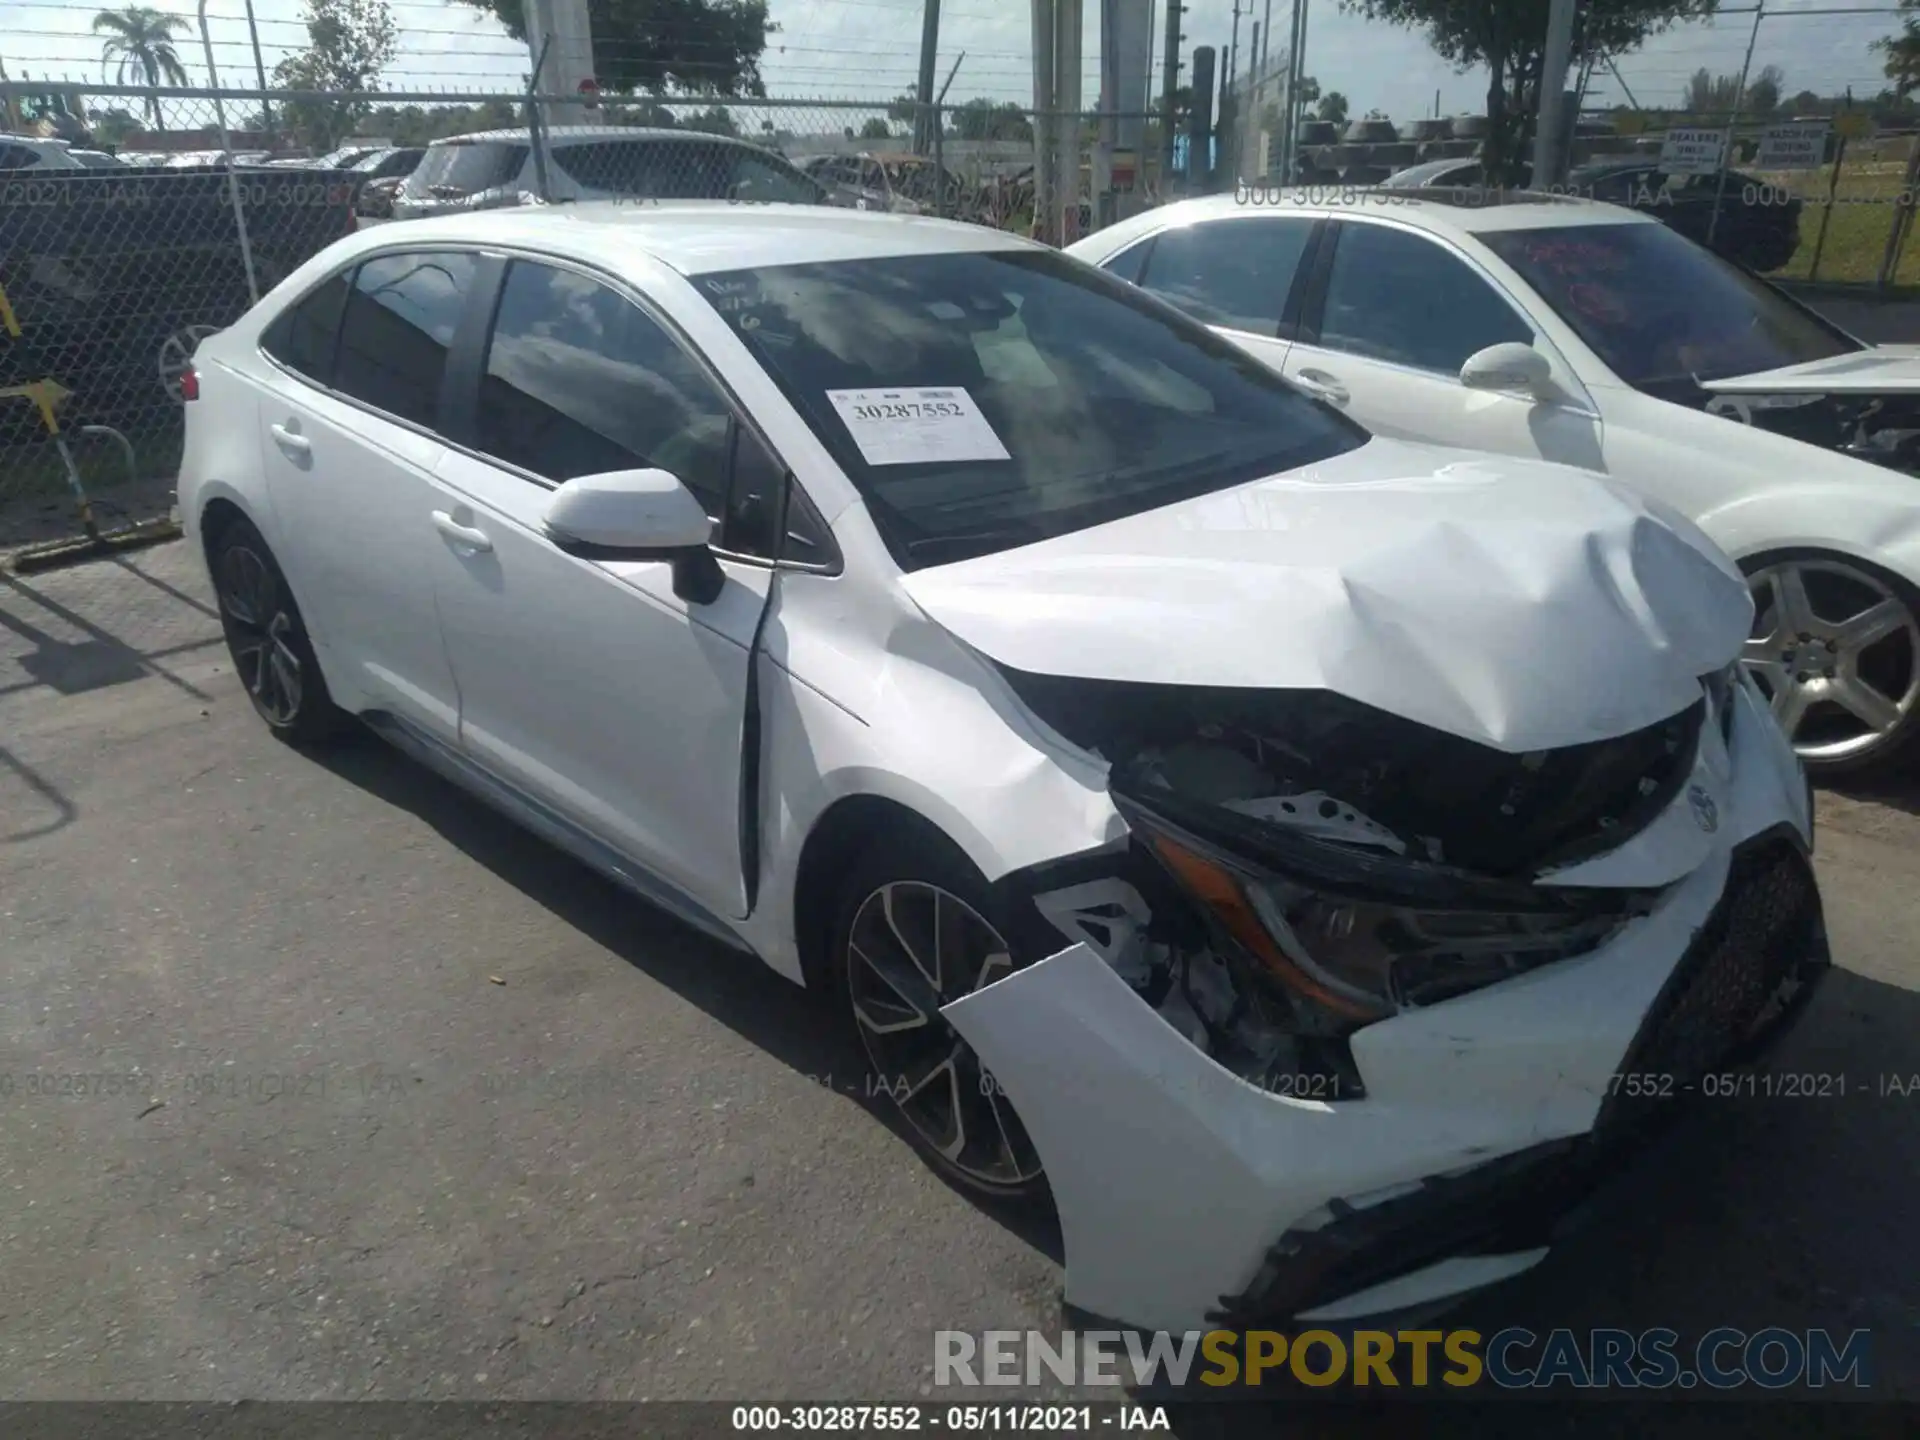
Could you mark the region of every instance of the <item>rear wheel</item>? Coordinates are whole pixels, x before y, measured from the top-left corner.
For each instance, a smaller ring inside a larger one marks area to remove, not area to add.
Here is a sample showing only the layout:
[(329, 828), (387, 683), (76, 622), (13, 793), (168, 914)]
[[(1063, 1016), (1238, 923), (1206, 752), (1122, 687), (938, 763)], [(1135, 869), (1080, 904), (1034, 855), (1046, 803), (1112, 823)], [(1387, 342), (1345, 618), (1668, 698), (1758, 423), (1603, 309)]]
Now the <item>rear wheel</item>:
[(1901, 579), (1862, 561), (1825, 552), (1784, 552), (1750, 563), (1748, 577), (1755, 604), (1755, 625), (1742, 659), (1811, 773), (1835, 776), (1885, 764), (1909, 747), (1920, 728), (1920, 593)]
[(1023, 964), (991, 921), (986, 884), (956, 848), (931, 836), (906, 831), (878, 841), (853, 865), (843, 889), (830, 951), (836, 988), (870, 1069), (867, 1089), (877, 1103), (894, 1108), (917, 1145), (939, 1171), (973, 1190), (1000, 1197), (1031, 1199), (1046, 1194), (1040, 1159), (1014, 1107), (971, 1048), (940, 1013), (942, 1007), (1009, 974)]
[(347, 717), (331, 700), (298, 610), (272, 553), (255, 527), (244, 518), (229, 519), (210, 540), (209, 552), (225, 639), (237, 673), (257, 713), (275, 734), (293, 744), (312, 745), (330, 739), (342, 729)]

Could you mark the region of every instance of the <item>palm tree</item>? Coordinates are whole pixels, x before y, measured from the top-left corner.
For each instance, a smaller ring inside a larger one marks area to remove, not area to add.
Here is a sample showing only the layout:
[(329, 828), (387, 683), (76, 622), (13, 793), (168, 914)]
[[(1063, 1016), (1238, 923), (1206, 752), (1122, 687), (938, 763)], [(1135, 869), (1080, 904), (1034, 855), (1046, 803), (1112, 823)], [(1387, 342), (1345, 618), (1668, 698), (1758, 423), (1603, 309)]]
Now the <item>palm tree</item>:
[[(189, 78), (172, 44), (175, 35), (190, 28), (185, 17), (162, 12), (149, 7), (129, 4), (118, 10), (103, 10), (95, 15), (92, 26), (95, 33), (108, 36), (103, 46), (103, 77), (109, 65), (117, 61), (116, 83), (128, 83), (129, 72), (153, 89), (165, 84), (184, 86)], [(146, 99), (155, 130), (164, 129), (158, 95)]]

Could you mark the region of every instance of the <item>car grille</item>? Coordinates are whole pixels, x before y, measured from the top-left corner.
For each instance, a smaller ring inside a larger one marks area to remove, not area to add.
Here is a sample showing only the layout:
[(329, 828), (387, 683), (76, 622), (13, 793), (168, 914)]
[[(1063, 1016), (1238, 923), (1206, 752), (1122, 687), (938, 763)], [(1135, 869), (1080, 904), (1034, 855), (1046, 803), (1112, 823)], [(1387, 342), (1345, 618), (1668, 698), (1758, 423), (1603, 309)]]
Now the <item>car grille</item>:
[(1819, 895), (1809, 863), (1793, 837), (1769, 835), (1736, 850), (1723, 898), (1691, 944), (1643, 1023), (1591, 1133), (1544, 1144), (1450, 1176), (1430, 1178), (1417, 1191), (1358, 1211), (1339, 1200), (1329, 1204), (1335, 1220), (1317, 1229), (1282, 1234), (1247, 1292), (1223, 1298), (1214, 1321), (1242, 1326), (1285, 1319), (1456, 1255), (1509, 1253), (1548, 1243), (1561, 1223), (1644, 1146), (1711, 1069), (1738, 1063), (1781, 1034), (1786, 1020), (1829, 966)]

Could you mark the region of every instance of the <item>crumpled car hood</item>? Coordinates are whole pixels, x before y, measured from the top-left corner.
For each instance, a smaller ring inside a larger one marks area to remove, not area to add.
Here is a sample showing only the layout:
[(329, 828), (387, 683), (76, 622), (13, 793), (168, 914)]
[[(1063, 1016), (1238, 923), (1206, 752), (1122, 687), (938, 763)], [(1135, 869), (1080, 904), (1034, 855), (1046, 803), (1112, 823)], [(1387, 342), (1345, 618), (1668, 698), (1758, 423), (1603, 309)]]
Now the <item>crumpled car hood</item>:
[(1565, 467), (1380, 439), (1319, 464), (1013, 550), (907, 574), (903, 587), (932, 620), (998, 663), (1031, 673), (1172, 685), (1329, 690), (1419, 723), (1518, 754), (1625, 735), (1668, 718), (1701, 698), (1700, 677), (1734, 661), (1751, 626), (1751, 602), (1736, 569), (1689, 521), (1600, 477)]
[(1920, 345), (1884, 345), (1825, 359), (1701, 383), (1702, 389), (1719, 394), (1870, 394), (1903, 395), (1920, 394)]

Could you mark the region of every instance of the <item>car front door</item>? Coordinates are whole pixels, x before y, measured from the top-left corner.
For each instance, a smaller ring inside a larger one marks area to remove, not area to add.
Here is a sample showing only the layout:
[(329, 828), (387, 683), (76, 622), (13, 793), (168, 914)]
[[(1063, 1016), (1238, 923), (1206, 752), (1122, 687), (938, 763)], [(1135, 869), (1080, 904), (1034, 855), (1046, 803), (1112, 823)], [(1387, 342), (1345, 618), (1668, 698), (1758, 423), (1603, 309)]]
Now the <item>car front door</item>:
[[(1297, 384), (1381, 435), (1550, 460), (1592, 469), (1602, 468), (1599, 418), (1577, 377), (1508, 296), (1462, 254), (1424, 233), (1381, 222), (1342, 220), (1331, 227), (1315, 263), (1316, 281), (1305, 301), (1299, 337), (1288, 352), (1284, 373)], [(1546, 355), (1553, 368), (1553, 386), (1545, 396), (1472, 389), (1461, 382), (1461, 368), (1472, 355), (1501, 342), (1531, 345)]]
[(458, 709), (452, 673), (440, 636), (428, 561), (439, 541), (431, 526), (432, 477), (445, 449), (436, 434), (448, 349), (472, 290), (478, 257), (466, 252), (411, 251), (373, 257), (325, 281), (263, 334), (263, 348), (276, 364), (261, 368), (260, 441), (280, 553), (295, 595), (330, 673), (358, 692), (357, 707), (396, 713), (451, 743), (457, 732)]
[(740, 780), (750, 650), (770, 589), (771, 567), (722, 555), (725, 586), (709, 604), (676, 595), (669, 562), (578, 557), (546, 537), (542, 517), (558, 483), (577, 476), (653, 466), (673, 472), (718, 518), (735, 469), (763, 472), (773, 463), (707, 371), (658, 320), (607, 281), (570, 268), (515, 258), (507, 267), (490, 333), (472, 344), (472, 403), (438, 469), (430, 523), (439, 530), (432, 566), (446, 646), (459, 687), (461, 743), (470, 756), (718, 915), (741, 916), (748, 910), (741, 864)]
[(1209, 324), (1275, 370), (1282, 370), (1295, 333), (1298, 305), (1289, 308), (1304, 257), (1319, 222), (1309, 216), (1240, 216), (1171, 228), (1112, 258), (1105, 267)]

